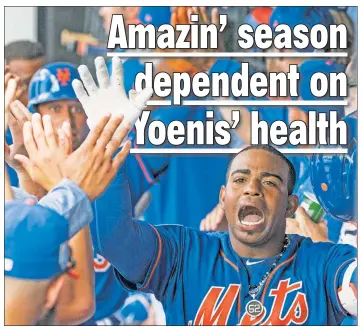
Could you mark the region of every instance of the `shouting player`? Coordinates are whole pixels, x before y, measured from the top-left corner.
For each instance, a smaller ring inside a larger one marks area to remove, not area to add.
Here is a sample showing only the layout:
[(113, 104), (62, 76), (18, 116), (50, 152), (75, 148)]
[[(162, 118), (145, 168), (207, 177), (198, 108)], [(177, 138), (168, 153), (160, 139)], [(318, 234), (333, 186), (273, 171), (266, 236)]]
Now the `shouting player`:
[[(226, 186), (221, 187), (219, 203), (227, 218), (229, 233), (208, 234), (178, 225), (161, 225), (154, 227), (148, 223), (132, 219), (132, 202), (127, 175), (123, 169), (102, 197), (108, 200), (108, 192), (117, 193), (118, 202), (111, 212), (105, 212), (95, 217), (98, 228), (98, 240), (104, 256), (117, 269), (120, 282), (129, 289), (154, 293), (157, 299), (161, 301), (164, 307), (168, 324), (273, 324), (277, 325), (298, 324), (336, 324), (341, 322), (345, 316), (357, 314), (355, 293), (356, 265), (356, 248), (346, 245), (336, 245), (329, 243), (313, 243), (311, 239), (298, 236), (285, 236), (286, 218), (292, 216), (297, 207), (298, 199), (292, 194), (296, 179), (295, 169), (289, 160), (271, 146), (252, 146), (244, 149), (232, 160), (228, 169)], [(128, 103), (114, 105), (115, 100), (104, 98), (105, 106), (98, 107), (104, 89), (119, 96), (114, 90), (109, 90), (108, 75), (98, 73), (100, 89), (96, 88), (88, 73), (81, 75), (89, 96), (78, 82), (76, 94), (89, 109), (117, 111)], [(350, 298), (340, 296), (340, 289), (352, 289)], [(130, 187), (138, 187), (133, 181)], [(96, 66), (102, 63), (97, 59)], [(182, 313), (175, 316), (174, 312)]]
[[(207, 324), (235, 325), (270, 324), (276, 325), (305, 324), (333, 325), (340, 323), (346, 315), (357, 315), (355, 291), (356, 280), (356, 249), (348, 245), (335, 245), (331, 243), (313, 243), (311, 239), (293, 235), (285, 235), (286, 219), (294, 213), (297, 207), (297, 197), (291, 193), (295, 182), (295, 171), (292, 165), (280, 152), (269, 146), (253, 146), (243, 149), (231, 162), (227, 174), (227, 180), (220, 193), (220, 204), (227, 218), (229, 233), (206, 233), (174, 225), (164, 225), (154, 226), (132, 219), (127, 178), (123, 184), (123, 200), (119, 217), (97, 217), (99, 226), (113, 231), (107, 235), (99, 234), (105, 255), (116, 268), (119, 280), (127, 288), (151, 292), (163, 303), (168, 324)], [(350, 295), (341, 297), (341, 290)]]

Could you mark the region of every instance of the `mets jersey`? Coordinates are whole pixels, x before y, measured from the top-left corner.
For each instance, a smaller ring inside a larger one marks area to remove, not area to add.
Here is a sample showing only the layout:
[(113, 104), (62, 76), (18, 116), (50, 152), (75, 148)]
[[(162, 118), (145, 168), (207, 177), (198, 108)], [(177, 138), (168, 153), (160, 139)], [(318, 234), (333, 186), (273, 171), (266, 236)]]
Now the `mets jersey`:
[[(259, 317), (251, 317), (245, 310), (246, 304), (252, 299), (248, 293), (249, 285), (256, 285), (271, 266), (271, 262), (256, 269), (260, 264), (249, 265), (235, 253), (231, 245), (228, 233), (203, 233), (193, 229), (174, 225), (154, 227), (157, 243), (154, 259), (142, 284), (134, 285), (126, 280), (116, 271), (119, 280), (125, 287), (154, 293), (157, 299), (162, 302), (166, 315), (167, 324), (180, 325), (330, 325), (339, 325), (345, 316), (356, 314), (356, 287), (351, 281), (356, 279), (356, 249), (349, 245), (335, 245), (331, 243), (313, 243), (310, 239), (290, 234), (290, 244), (282, 256), (278, 264), (264, 284), (257, 298), (266, 307)], [(254, 270), (251, 274), (251, 266)]]

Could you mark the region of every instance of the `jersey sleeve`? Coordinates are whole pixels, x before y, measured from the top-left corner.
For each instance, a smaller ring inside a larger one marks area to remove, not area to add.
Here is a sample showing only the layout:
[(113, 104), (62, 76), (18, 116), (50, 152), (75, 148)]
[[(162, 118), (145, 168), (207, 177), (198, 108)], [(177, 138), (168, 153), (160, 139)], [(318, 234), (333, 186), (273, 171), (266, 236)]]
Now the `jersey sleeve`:
[[(131, 153), (126, 160), (126, 168), (127, 174), (130, 184), (131, 195), (133, 206), (137, 203), (143, 194), (158, 181), (158, 180), (167, 170), (170, 161), (171, 155), (159, 153), (148, 155), (150, 154)], [(191, 117), (193, 109), (192, 108), (168, 106), (157, 109), (151, 112), (149, 119), (149, 122), (158, 120), (162, 122), (167, 127), (173, 120), (178, 120), (186, 124), (187, 120)], [(169, 142), (156, 146), (151, 143), (148, 137), (145, 137), (145, 144), (141, 145), (137, 144), (137, 139), (136, 130), (134, 129), (130, 134), (130, 138), (132, 142), (132, 148), (136, 150), (149, 149), (156, 148), (160, 150), (173, 147)]]
[[(129, 154), (125, 162), (125, 166), (130, 184), (130, 188), (132, 205), (133, 210), (144, 193), (148, 191), (151, 187), (157, 183), (159, 174), (159, 168), (153, 171), (146, 160), (143, 159), (142, 155), (136, 153), (134, 154)], [(168, 165), (166, 159), (163, 163), (161, 161), (159, 166), (161, 170)], [(133, 149), (135, 146), (133, 143)]]
[(185, 232), (182, 226), (172, 225), (174, 226), (152, 226), (155, 234), (156, 235), (157, 245), (155, 249), (153, 258), (148, 267), (146, 275), (142, 282), (135, 284), (127, 280), (119, 271), (115, 269), (115, 273), (119, 281), (126, 289), (132, 290), (138, 290), (143, 292), (154, 293), (155, 297), (160, 301), (168, 294), (172, 293), (177, 286), (180, 277), (183, 258), (183, 252)]
[(346, 316), (348, 315), (353, 316), (357, 316), (357, 250), (353, 247), (349, 245), (334, 245), (329, 251), (327, 258), (325, 270), (326, 280), (326, 290), (334, 309), (335, 313)]

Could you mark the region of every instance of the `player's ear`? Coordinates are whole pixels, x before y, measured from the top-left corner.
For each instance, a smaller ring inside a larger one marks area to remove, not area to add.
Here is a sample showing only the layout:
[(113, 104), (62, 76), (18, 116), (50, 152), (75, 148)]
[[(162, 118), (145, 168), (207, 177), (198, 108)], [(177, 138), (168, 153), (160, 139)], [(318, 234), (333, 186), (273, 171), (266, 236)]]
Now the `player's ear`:
[(294, 214), (298, 207), (298, 199), (296, 195), (289, 195), (288, 200), (287, 208), (285, 217), (288, 218), (292, 216)]
[(225, 209), (224, 203), (225, 199), (225, 192), (226, 190), (224, 184), (221, 188), (219, 198), (219, 203), (222, 210), (224, 211)]
[(49, 310), (53, 308), (55, 306), (63, 285), (65, 281), (66, 275), (62, 275), (52, 280), (48, 288), (46, 299), (45, 308)]

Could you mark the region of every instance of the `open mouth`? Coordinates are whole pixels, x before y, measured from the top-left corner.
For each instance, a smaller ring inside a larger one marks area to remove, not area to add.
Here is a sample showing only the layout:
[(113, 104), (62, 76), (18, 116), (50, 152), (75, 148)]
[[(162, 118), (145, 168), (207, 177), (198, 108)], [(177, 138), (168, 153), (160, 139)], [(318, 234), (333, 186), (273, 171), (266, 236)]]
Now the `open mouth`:
[(258, 225), (264, 222), (264, 219), (262, 211), (256, 207), (247, 205), (249, 206), (240, 207), (242, 208), (239, 211), (239, 219), (241, 224), (244, 225), (249, 226), (253, 226)]

